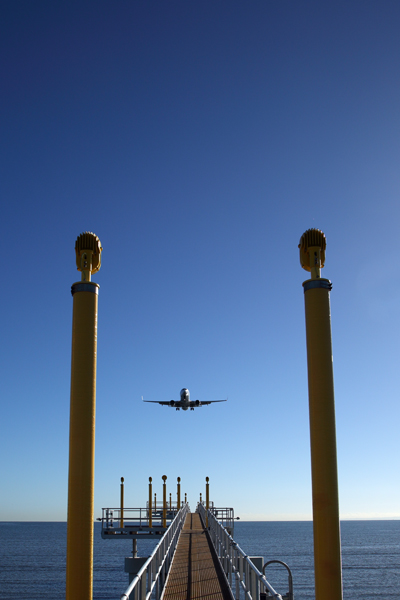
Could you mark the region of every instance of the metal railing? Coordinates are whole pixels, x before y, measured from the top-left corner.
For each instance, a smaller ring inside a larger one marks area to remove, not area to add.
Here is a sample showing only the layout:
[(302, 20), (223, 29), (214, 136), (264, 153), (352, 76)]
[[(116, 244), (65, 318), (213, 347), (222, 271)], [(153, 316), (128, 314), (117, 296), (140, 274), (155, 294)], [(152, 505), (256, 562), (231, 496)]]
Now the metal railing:
[(113, 508), (102, 508), (102, 516), (101, 520), (103, 529), (121, 529), (121, 521), (123, 522), (123, 526), (133, 524), (140, 527), (148, 525), (148, 512), (147, 508), (126, 508), (122, 509), (118, 506)]
[(165, 582), (175, 551), (181, 530), (182, 530), (186, 516), (190, 510), (189, 505), (186, 503), (178, 513), (154, 550), (147, 560), (134, 577), (125, 592), (121, 595), (120, 600), (148, 600), (153, 597), (157, 600), (160, 598)]
[[(281, 595), (275, 591), (262, 573), (257, 569), (248, 556), (238, 545), (224, 527), (216, 518), (212, 510), (208, 510), (208, 528), (211, 540), (225, 574), (235, 600), (239, 600), (244, 597), (247, 600), (259, 600), (262, 594), (267, 598), (274, 598), (278, 600), (283, 600)], [(201, 516), (205, 524), (206, 521), (206, 510), (203, 504), (199, 502), (197, 509)]]
[[(209, 507), (210, 511), (228, 532), (229, 534), (233, 536), (234, 528), (234, 523), (235, 519), (234, 514), (234, 509), (230, 507), (218, 507), (214, 506), (214, 502), (210, 502)], [(198, 502), (198, 505), (196, 511), (199, 512), (198, 507), (201, 504), (206, 511), (206, 505), (203, 500), (202, 502)]]
[[(97, 520), (102, 521), (102, 533), (106, 532), (121, 533), (131, 528), (147, 530), (149, 527), (149, 520), (150, 512), (148, 506), (144, 508), (122, 508), (118, 507), (112, 508), (102, 508), (102, 518)], [(151, 510), (152, 522), (152, 529), (163, 529), (163, 503), (157, 503), (157, 507), (153, 505)], [(166, 524), (168, 527), (175, 517), (178, 511), (176, 505), (167, 506), (166, 511)]]

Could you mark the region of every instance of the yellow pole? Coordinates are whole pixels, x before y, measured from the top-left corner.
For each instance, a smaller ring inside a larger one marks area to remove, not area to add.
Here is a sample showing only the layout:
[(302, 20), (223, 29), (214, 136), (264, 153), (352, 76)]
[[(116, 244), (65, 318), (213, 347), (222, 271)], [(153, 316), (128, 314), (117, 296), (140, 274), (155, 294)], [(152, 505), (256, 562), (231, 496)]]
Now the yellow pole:
[(67, 548), (66, 585), (66, 600), (91, 600), (93, 585), (93, 536), (94, 514), (94, 461), (95, 427), (96, 373), (97, 339), (98, 284), (91, 282), (91, 274), (97, 272), (101, 265), (101, 244), (99, 238), (92, 233), (86, 232), (77, 238), (75, 246), (77, 268), (82, 273), (81, 282), (74, 283), (71, 289), (73, 302), (70, 415), (69, 454), (68, 498)]
[(121, 481), (120, 500), (120, 528), (124, 528), (124, 479), (125, 478), (121, 477)]
[(208, 519), (209, 501), (209, 477), (206, 477), (206, 527), (208, 527)]
[(149, 477), (149, 526), (151, 529), (152, 525), (152, 479), (153, 478)]
[(163, 520), (162, 527), (166, 528), (166, 521), (167, 501), (167, 497), (166, 484), (167, 476), (163, 474), (162, 478), (164, 483), (163, 484)]
[(303, 268), (311, 273), (311, 279), (304, 282), (308, 375), (310, 426), (313, 512), (315, 582), (316, 600), (342, 600), (341, 554), (336, 443), (333, 370), (329, 293), (332, 287), (330, 281), (320, 277), (320, 269), (324, 266), (326, 241), (324, 234), (315, 228), (305, 232), (300, 241), (300, 261)]
[(181, 479), (179, 476), (177, 479), (177, 510), (179, 511), (181, 507), (181, 485), (180, 483)]

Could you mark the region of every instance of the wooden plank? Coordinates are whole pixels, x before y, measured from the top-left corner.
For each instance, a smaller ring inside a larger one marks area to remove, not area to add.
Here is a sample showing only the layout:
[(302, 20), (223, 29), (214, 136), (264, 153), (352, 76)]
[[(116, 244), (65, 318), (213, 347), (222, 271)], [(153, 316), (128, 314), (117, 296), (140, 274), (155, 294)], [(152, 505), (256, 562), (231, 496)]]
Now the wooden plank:
[(163, 598), (167, 600), (231, 600), (231, 594), (218, 560), (215, 556), (207, 533), (202, 524), (199, 514), (195, 513), (189, 513), (186, 518), (171, 567)]

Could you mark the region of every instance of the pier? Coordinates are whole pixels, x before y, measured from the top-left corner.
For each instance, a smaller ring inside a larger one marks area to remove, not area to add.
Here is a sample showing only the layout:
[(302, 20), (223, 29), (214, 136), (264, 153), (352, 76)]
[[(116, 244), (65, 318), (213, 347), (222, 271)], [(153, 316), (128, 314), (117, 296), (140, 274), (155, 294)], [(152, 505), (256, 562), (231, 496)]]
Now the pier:
[[(230, 507), (216, 507), (209, 497), (209, 481), (206, 477), (206, 502), (200, 497), (195, 512), (191, 512), (187, 499), (180, 503), (180, 477), (178, 481), (177, 501), (172, 502), (171, 493), (167, 503), (166, 484), (167, 477), (163, 475), (163, 501), (158, 503), (152, 494), (152, 477), (149, 484), (149, 500), (144, 508), (126, 508), (123, 503), (124, 497), (124, 479), (121, 477), (121, 506), (112, 508), (102, 508), (101, 526), (102, 539), (114, 541), (132, 539), (132, 556), (125, 558), (125, 570), (129, 576), (129, 584), (119, 600), (240, 600), (245, 598), (249, 600), (261, 600), (269, 598), (280, 600), (294, 600), (290, 574), (288, 594), (280, 595), (264, 577), (264, 557), (249, 557), (234, 540), (234, 510)], [(152, 539), (158, 542), (151, 555), (146, 557), (139, 557), (137, 542), (141, 539)]]

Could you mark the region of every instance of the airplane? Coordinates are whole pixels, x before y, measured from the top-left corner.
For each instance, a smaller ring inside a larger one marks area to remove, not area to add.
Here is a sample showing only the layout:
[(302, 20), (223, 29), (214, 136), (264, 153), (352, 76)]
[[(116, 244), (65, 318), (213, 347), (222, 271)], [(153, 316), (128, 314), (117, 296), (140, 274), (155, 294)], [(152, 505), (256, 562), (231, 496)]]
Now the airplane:
[(199, 407), (204, 405), (208, 405), (212, 403), (219, 402), (223, 402), (228, 400), (226, 399), (223, 400), (205, 401), (202, 402), (199, 400), (190, 401), (190, 393), (187, 388), (183, 388), (180, 392), (180, 400), (178, 401), (173, 400), (169, 401), (146, 401), (142, 399), (144, 402), (157, 403), (166, 406), (175, 407), (178, 411), (181, 407), (183, 411), (187, 411), (190, 407), (190, 410), (194, 410), (195, 407)]

